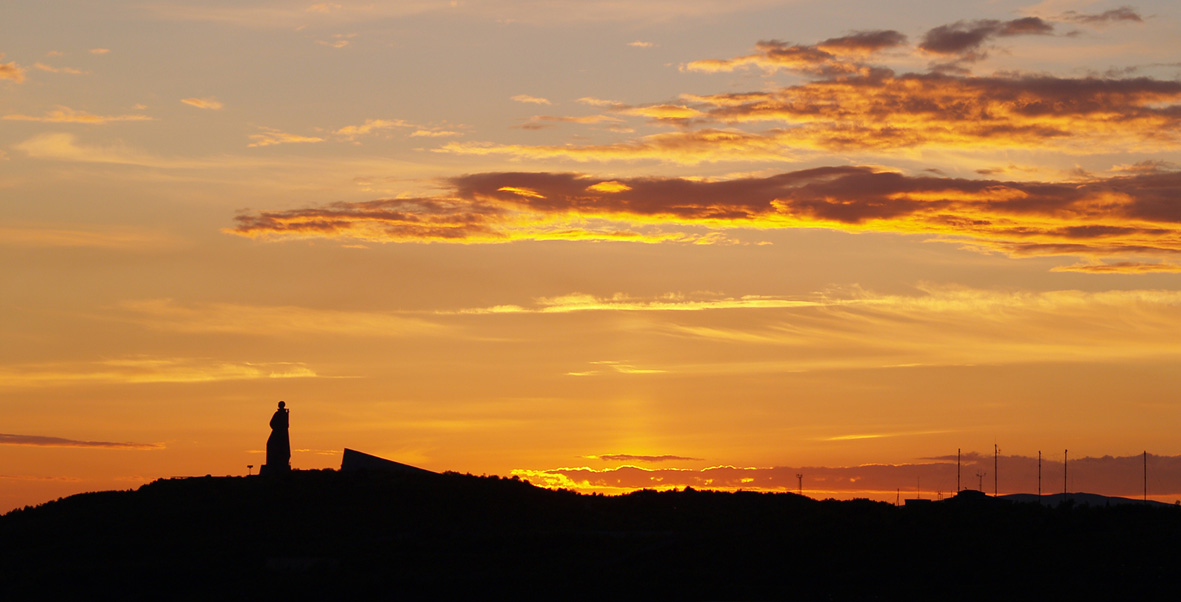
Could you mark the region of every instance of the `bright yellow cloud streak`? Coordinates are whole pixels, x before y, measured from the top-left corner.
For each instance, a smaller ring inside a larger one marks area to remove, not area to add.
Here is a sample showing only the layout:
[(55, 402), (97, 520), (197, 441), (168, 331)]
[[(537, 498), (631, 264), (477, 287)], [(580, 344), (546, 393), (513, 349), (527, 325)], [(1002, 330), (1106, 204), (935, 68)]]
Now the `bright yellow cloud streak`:
[(133, 114), (129, 115), (101, 116), (59, 105), (56, 109), (50, 111), (44, 116), (31, 116), (20, 114), (8, 114), (1, 118), (5, 120), (42, 122), (49, 123), (70, 123), (98, 125), (114, 122), (137, 121), (154, 121), (154, 117)]
[(447, 327), (418, 318), (375, 312), (356, 312), (289, 306), (256, 306), (222, 303), (181, 305), (167, 298), (124, 302), (118, 307), (128, 315), (129, 320), (160, 330), (189, 333), (227, 333), (263, 336), (290, 336), (314, 334), (332, 334), (367, 337), (400, 337), (446, 333)]
[(184, 104), (198, 108), (212, 110), (220, 110), (224, 108), (224, 104), (214, 98), (201, 98), (191, 97), (180, 100)]
[(246, 146), (251, 147), (263, 147), (283, 144), (304, 143), (312, 143), (321, 142), (325, 139), (318, 137), (304, 136), (285, 132), (272, 128), (259, 126), (260, 132), (247, 136), (253, 141)]
[(235, 380), (278, 378), (303, 378), (316, 377), (317, 373), (300, 363), (266, 363), (232, 362), (202, 358), (147, 358), (138, 357), (85, 363), (30, 364), (0, 367), (0, 387), (24, 387), (57, 386), (75, 384), (83, 385), (97, 383), (120, 384), (169, 383), (194, 383)]

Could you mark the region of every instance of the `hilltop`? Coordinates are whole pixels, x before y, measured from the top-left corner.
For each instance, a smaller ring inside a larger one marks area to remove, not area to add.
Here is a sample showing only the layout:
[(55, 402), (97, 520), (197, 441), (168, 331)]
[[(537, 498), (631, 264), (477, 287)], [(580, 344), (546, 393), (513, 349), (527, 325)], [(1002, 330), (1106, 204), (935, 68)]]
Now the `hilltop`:
[(1177, 584), (1181, 509), (1140, 505), (1050, 507), (971, 495), (904, 508), (871, 501), (817, 501), (790, 493), (647, 491), (612, 497), (540, 489), (521, 480), (456, 474), (323, 471), (296, 471), (282, 477), (206, 477), (160, 480), (134, 490), (83, 494), (0, 516), (0, 584), (17, 599), (75, 598), (114, 593), (125, 599), (263, 599), (488, 598), (497, 593), (530, 598), (881, 599), (937, 595), (971, 599), (1003, 595), (1143, 596)]

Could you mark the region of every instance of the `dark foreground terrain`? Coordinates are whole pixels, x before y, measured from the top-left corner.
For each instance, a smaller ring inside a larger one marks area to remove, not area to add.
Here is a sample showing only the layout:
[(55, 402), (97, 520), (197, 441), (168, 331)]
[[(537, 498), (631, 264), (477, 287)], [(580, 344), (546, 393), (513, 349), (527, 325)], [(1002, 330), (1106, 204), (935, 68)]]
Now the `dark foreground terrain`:
[(0, 595), (3, 599), (324, 600), (375, 599), (798, 599), (803, 600), (1060, 599), (1138, 599), (1177, 594), (1181, 578), (1181, 508), (1137, 505), (1049, 507), (974, 496), (903, 508), (869, 501), (817, 501), (791, 494), (644, 491), (614, 498), (539, 489), (517, 480), (454, 474), (406, 475), (299, 470), (281, 478), (237, 477), (159, 480), (135, 491), (82, 494), (0, 517)]

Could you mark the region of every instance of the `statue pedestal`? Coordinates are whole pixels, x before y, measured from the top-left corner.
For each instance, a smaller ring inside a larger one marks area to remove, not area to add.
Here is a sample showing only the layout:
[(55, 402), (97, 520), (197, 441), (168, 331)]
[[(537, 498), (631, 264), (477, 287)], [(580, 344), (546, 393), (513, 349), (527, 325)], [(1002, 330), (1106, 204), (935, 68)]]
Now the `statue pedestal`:
[(259, 476), (269, 475), (284, 474), (289, 473), (291, 470), (290, 465), (277, 465), (273, 466), (265, 464), (260, 467)]

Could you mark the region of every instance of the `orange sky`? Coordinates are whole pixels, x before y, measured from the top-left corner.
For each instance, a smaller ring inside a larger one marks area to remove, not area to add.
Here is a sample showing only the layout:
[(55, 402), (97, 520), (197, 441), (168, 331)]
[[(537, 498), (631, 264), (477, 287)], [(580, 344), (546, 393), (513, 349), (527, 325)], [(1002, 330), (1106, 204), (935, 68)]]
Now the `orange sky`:
[(1002, 448), (1001, 492), (1035, 492), (1037, 452), (1046, 457), (1048, 491), (1059, 491), (1064, 449), (1081, 464), (1070, 489), (1136, 497), (1143, 493), (1143, 451), (1149, 455), (1149, 495), (1181, 499), (1178, 386), (1181, 382), (1181, 47), (1176, 6), (1161, 1), (1127, 5), (1071, 0), (987, 4), (681, 0), (636, 2), (493, 0), (365, 2), (154, 0), (103, 5), (65, 0), (0, 8), (0, 511), (93, 489), (131, 488), (159, 477), (257, 472), (276, 401), (288, 402), (295, 468), (337, 467), (345, 446), (433, 470), (522, 476), (546, 485), (615, 492), (635, 487), (741, 487), (796, 491), (799, 472), (812, 496), (895, 498), (895, 492), (951, 493), (956, 449), (972, 455), (970, 486), (991, 469), (993, 444)]

